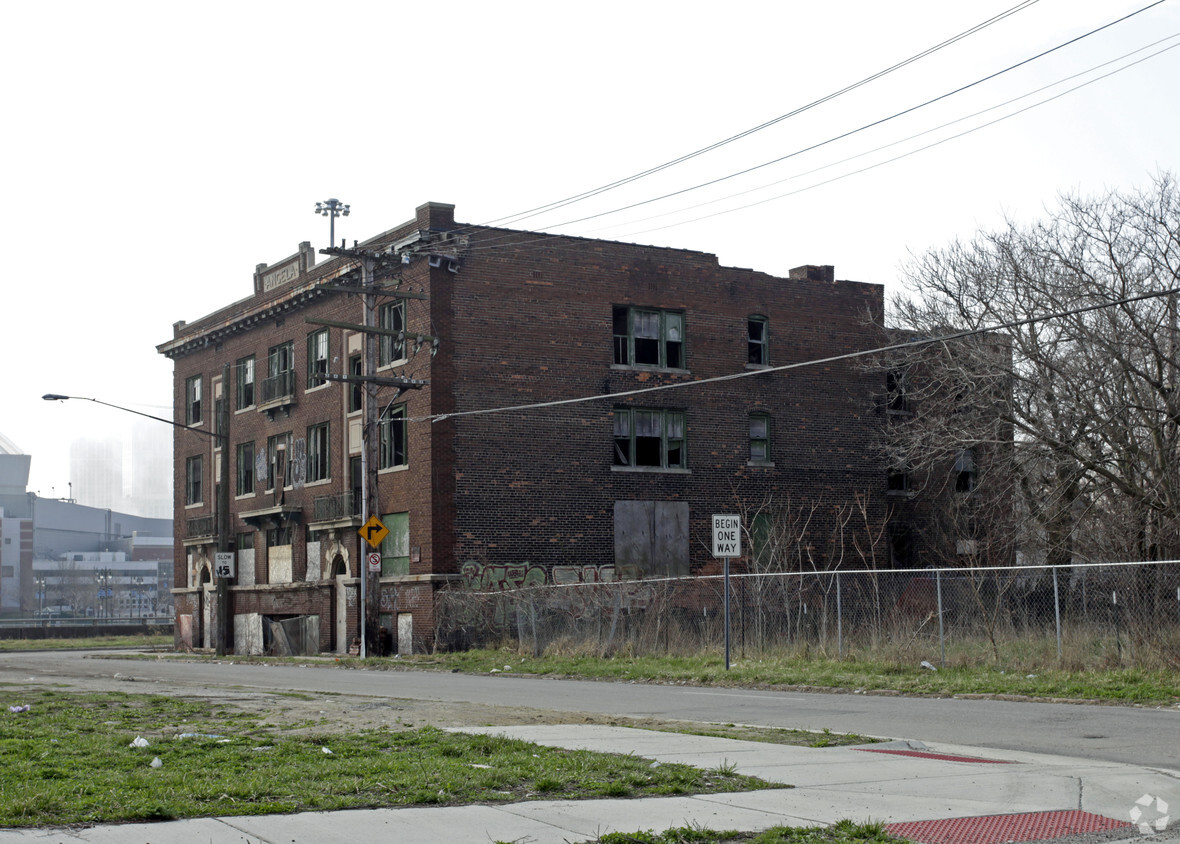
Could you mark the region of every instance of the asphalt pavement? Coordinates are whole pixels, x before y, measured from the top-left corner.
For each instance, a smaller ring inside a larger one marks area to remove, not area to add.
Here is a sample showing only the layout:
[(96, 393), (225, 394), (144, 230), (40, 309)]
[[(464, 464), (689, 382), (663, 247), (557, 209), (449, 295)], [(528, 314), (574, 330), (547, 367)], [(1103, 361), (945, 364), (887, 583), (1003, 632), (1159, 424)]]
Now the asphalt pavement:
[(1180, 788), (1180, 770), (1033, 753), (908, 740), (854, 747), (808, 748), (617, 727), (582, 725), (542, 725), (470, 729), (466, 732), (492, 732), (551, 746), (639, 755), (657, 764), (684, 763), (707, 769), (729, 767), (785, 786), (765, 791), (659, 798), (523, 802), (443, 808), (401, 808), (261, 816), (229, 816), (181, 821), (58, 829), (0, 829), (0, 844), (15, 842), (113, 844), (276, 844), (292, 842), (339, 844), (385, 840), (400, 842), (513, 842), (543, 844), (592, 841), (600, 834), (696, 825), (718, 830), (762, 830), (778, 825), (799, 826), (828, 825), (842, 819), (897, 824), (914, 839), (946, 844), (996, 844), (1021, 839), (1020, 830), (1034, 829), (1039, 839), (1090, 830), (1149, 844), (1180, 840)]

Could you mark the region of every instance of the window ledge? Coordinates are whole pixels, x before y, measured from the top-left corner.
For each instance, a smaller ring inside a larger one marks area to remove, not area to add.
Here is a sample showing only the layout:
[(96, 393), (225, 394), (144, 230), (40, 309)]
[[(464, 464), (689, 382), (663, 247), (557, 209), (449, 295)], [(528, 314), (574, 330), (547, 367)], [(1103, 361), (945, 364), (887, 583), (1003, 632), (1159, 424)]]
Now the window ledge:
[(308, 394), (313, 393), (324, 389), (332, 385), (333, 382), (329, 381), (324, 381), (323, 383), (310, 387), (305, 388), (303, 393)]
[(252, 492), (246, 494), (236, 495), (234, 501), (242, 500), (246, 500), (256, 498), (256, 493)]
[(378, 474), (387, 474), (402, 471), (407, 471), (409, 467), (407, 462), (406, 464), (378, 469)]
[(330, 484), (332, 480), (330, 476), (325, 478), (312, 481), (308, 481), (303, 484), (304, 488), (316, 487)]
[(653, 372), (684, 375), (690, 375), (692, 370), (681, 368), (671, 368), (648, 365), (624, 365), (612, 363), (610, 369), (615, 371), (628, 372)]
[(408, 358), (403, 357), (384, 364), (378, 365), (377, 370), (379, 372), (386, 370), (391, 370), (403, 366), (408, 362)]
[(760, 461), (750, 460), (746, 463), (749, 467), (768, 468), (775, 468), (775, 464), (774, 461)]
[(185, 505), (185, 510), (191, 510), (201, 508), (204, 506), (203, 502), (197, 502), (193, 503), (189, 503)]
[(886, 495), (891, 497), (902, 498), (911, 498), (914, 496), (914, 492), (909, 490), (887, 490)]
[(762, 370), (766, 370), (771, 368), (771, 364), (764, 364), (748, 363), (748, 361), (745, 365), (745, 369), (755, 371)]
[(234, 415), (239, 415), (256, 409), (256, 404), (251, 404), (246, 406), (234, 409)]
[(690, 469), (669, 467), (641, 466), (626, 466), (612, 465), (611, 469), (613, 472), (634, 473), (645, 473), (668, 474), (689, 475), (692, 473)]

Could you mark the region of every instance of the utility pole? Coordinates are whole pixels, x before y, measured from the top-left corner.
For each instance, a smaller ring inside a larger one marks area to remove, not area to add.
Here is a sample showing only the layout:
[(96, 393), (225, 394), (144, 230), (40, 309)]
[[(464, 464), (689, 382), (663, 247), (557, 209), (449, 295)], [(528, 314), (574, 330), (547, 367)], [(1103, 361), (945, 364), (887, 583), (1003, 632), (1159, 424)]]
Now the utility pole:
[[(360, 285), (331, 284), (323, 287), (340, 292), (359, 293), (363, 298), (363, 323), (358, 325), (312, 320), (307, 321), (358, 331), (363, 334), (363, 372), (359, 377), (330, 375), (325, 379), (332, 381), (360, 382), (362, 386), (361, 513), (362, 524), (367, 524), (371, 518), (381, 519), (377, 479), (378, 469), (377, 450), (379, 434), (379, 419), (377, 393), (378, 386), (396, 386), (401, 391), (422, 386), (428, 382), (405, 378), (378, 378), (376, 335), (393, 333), (376, 327), (376, 303), (378, 294), (403, 298), (427, 298), (423, 295), (377, 289), (376, 280), (378, 275), (396, 275), (401, 266), (400, 258), (387, 252), (360, 248), (354, 245), (352, 249), (332, 247), (319, 251), (324, 254), (356, 261), (360, 271)], [(379, 609), (380, 571), (368, 572), (368, 552), (373, 549), (362, 532), (359, 549), (358, 570), (360, 578), (360, 657), (366, 658), (370, 642), (376, 642), (376, 621)], [(342, 274), (341, 280), (347, 280), (350, 273)]]
[[(215, 427), (221, 447), (221, 454), (216, 511), (217, 548), (221, 552), (230, 552), (229, 471), (230, 449), (229, 427), (230, 375), (230, 365), (225, 363), (222, 370), (221, 391), (221, 400), (218, 406)], [(230, 610), (229, 577), (219, 575), (216, 579), (216, 602), (217, 624), (215, 630), (215, 650), (217, 657), (226, 656), (226, 641), (231, 638), (233, 618)]]

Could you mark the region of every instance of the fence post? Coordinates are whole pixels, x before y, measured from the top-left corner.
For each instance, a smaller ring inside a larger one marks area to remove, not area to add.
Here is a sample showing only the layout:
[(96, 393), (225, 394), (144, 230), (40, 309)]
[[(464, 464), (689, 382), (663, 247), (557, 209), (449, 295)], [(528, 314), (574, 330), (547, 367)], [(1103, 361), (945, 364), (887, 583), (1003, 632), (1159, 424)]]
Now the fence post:
[(936, 577), (936, 592), (940, 649), (940, 667), (945, 669), (945, 648), (944, 629), (943, 610), (941, 586), (941, 569), (935, 569)]
[(1058, 570), (1055, 566), (1052, 571), (1055, 615), (1055, 619), (1057, 650), (1057, 657), (1059, 664), (1062, 659), (1062, 635), (1060, 605), (1059, 600)]
[(835, 574), (836, 596), (837, 622), (838, 657), (842, 659), (842, 605), (841, 596), (840, 573)]

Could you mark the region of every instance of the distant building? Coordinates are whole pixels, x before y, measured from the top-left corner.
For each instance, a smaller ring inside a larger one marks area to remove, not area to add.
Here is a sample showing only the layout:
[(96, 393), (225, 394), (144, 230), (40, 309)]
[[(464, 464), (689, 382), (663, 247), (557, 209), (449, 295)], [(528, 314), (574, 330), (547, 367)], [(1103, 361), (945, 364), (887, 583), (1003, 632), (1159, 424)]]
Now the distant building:
[(78, 504), (103, 509), (122, 510), (124, 505), (123, 486), (123, 447), (120, 438), (76, 438), (70, 445), (70, 474), (71, 496)]
[[(91, 560), (115, 562), (117, 556), (128, 563), (112, 581), (123, 608), (159, 612), (171, 606), (172, 567), (172, 519), (148, 518), (104, 508), (90, 507), (67, 500), (41, 498), (26, 490), (32, 456), (22, 454), (10, 441), (0, 436), (0, 612), (27, 615), (45, 606), (45, 600), (58, 601), (50, 606), (75, 605), (95, 611), (99, 585), (87, 566)], [(86, 576), (66, 574), (85, 569)]]

